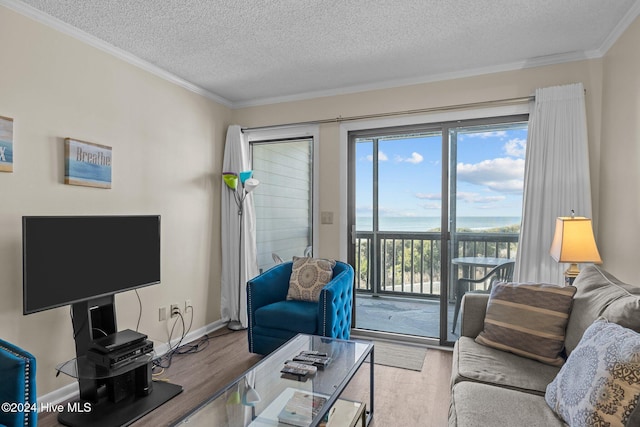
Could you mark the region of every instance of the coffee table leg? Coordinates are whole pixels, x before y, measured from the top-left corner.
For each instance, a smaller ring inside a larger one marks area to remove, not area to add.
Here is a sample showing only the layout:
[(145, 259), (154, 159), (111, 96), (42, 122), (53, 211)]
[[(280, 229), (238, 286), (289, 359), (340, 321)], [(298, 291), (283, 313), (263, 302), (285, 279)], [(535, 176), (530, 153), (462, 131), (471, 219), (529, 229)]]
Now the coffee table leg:
[(370, 356), (370, 396), (369, 413), (365, 416), (366, 420), (366, 425), (368, 425), (372, 419), (374, 411), (374, 376), (375, 356), (374, 354), (375, 350), (375, 346), (373, 346)]

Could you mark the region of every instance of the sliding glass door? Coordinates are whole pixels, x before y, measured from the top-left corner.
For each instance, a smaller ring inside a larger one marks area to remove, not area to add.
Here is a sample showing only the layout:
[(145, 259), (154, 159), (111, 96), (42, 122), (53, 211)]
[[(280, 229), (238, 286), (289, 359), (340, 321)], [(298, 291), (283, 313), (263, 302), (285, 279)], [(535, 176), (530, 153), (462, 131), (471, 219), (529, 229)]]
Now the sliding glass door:
[[(350, 176), (349, 202), (351, 239), (350, 261), (356, 270), (356, 300), (354, 316), (356, 329), (431, 338), (443, 343), (455, 341), (460, 330), (454, 315), (460, 292), (457, 279), (468, 275), (478, 277), (490, 267), (487, 258), (515, 259), (520, 223), (527, 126), (526, 115), (470, 121), (352, 132), (349, 136)], [(485, 265), (473, 267), (459, 264), (461, 257), (484, 259)]]
[(440, 319), (440, 295), (442, 291), (442, 267), (441, 250), (445, 235), (442, 231), (441, 186), (443, 150), (441, 129), (426, 126), (399, 130), (363, 132), (354, 133), (349, 140), (352, 157), (352, 222), (353, 264), (356, 270), (356, 299), (355, 328), (438, 338)]

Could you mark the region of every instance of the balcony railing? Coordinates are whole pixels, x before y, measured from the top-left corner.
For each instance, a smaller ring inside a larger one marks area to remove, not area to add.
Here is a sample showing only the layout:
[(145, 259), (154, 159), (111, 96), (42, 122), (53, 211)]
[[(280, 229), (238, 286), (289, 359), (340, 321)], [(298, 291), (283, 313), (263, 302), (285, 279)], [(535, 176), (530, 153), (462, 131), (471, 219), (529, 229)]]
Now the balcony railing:
[[(356, 236), (356, 255), (355, 259), (356, 287), (358, 291), (375, 294), (391, 294), (412, 296), (435, 297), (439, 296), (441, 291), (441, 267), (440, 263), (441, 245), (441, 237), (439, 232), (369, 232), (357, 231)], [(454, 235), (454, 243), (451, 258), (462, 257), (482, 257), (515, 258), (518, 245), (518, 233), (494, 232), (459, 232)], [(472, 275), (483, 274), (487, 268), (478, 268), (470, 270)], [(451, 272), (456, 278), (461, 276), (458, 266), (453, 266)]]

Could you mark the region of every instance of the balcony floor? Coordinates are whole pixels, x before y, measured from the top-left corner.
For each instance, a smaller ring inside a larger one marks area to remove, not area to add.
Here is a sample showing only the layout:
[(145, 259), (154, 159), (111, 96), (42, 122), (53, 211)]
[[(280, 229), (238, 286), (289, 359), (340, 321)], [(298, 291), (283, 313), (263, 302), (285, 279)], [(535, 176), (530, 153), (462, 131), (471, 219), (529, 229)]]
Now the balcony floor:
[[(440, 304), (437, 300), (396, 296), (386, 296), (373, 297), (368, 294), (358, 293), (356, 297), (356, 328), (365, 330), (389, 332), (414, 336), (439, 338)], [(460, 317), (457, 324), (456, 334), (451, 333), (455, 303), (448, 303), (448, 340), (454, 341), (459, 337), (460, 325)]]

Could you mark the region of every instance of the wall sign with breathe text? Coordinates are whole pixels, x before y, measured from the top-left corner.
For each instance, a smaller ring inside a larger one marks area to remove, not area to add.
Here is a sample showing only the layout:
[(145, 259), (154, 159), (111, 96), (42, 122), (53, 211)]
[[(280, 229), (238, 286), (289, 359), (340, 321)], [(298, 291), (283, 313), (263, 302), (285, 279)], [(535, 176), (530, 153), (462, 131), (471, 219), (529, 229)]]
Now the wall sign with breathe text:
[(65, 184), (94, 187), (111, 189), (112, 173), (112, 148), (107, 146), (91, 143), (70, 138), (65, 138)]
[(0, 172), (13, 172), (13, 119), (0, 116)]

